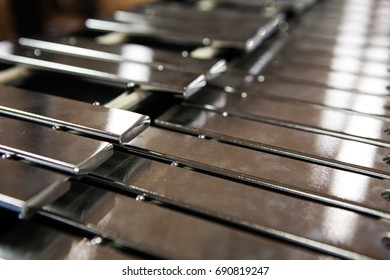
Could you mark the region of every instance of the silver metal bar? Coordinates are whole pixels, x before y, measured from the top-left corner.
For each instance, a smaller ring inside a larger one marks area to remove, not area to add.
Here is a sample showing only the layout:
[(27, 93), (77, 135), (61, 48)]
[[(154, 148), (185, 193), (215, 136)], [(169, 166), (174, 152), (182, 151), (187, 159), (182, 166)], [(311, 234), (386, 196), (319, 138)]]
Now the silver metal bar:
[(290, 44), (286, 47), (286, 51), (297, 52), (295, 53), (315, 55), (319, 57), (331, 57), (338, 56), (348, 58), (354, 58), (360, 61), (365, 62), (388, 64), (390, 63), (390, 59), (388, 53), (388, 47), (380, 46), (358, 46), (340, 42), (329, 42), (327, 43), (323, 40), (319, 40), (311, 39), (308, 37), (298, 36), (300, 37), (291, 37)]
[(105, 244), (102, 238), (98, 237), (91, 239), (68, 234), (43, 225), (31, 222), (19, 221), (6, 216), (5, 213), (0, 212), (2, 217), (0, 224), (2, 230), (2, 234), (0, 238), (0, 259), (13, 260), (56, 260), (60, 259), (81, 260), (87, 259), (92, 260), (109, 260), (139, 259), (137, 256), (122, 252), (110, 246)]
[[(218, 174), (260, 186), (332, 204), (388, 218), (390, 211), (390, 204), (380, 195), (388, 190), (388, 185), (380, 180), (375, 180), (369, 177), (362, 175), (296, 160), (230, 145), (156, 128), (151, 127), (137, 137), (128, 144), (130, 150), (137, 152), (183, 164), (190, 167)], [(374, 188), (381, 188), (380, 192)], [(197, 147), (196, 151), (192, 147)]]
[(157, 69), (163, 67), (178, 71), (201, 74), (205, 74), (211, 78), (225, 71), (227, 66), (225, 60), (221, 59), (202, 60), (189, 57), (188, 52), (184, 51), (181, 53), (163, 50), (135, 44), (107, 45), (100, 45), (91, 40), (86, 39), (79, 37), (67, 37), (67, 38), (43, 40), (27, 38), (21, 38), (17, 41), (23, 46), (53, 52), (66, 54), (120, 63), (125, 61), (132, 62), (137, 62), (155, 66)]
[(99, 165), (112, 155), (113, 151), (113, 146), (109, 143), (86, 138), (73, 134), (54, 130), (50, 128), (31, 123), (21, 121), (2, 117), (0, 117), (0, 152), (46, 166), (75, 174), (83, 174), (87, 173)]
[[(70, 130), (82, 134), (99, 137), (108, 141), (112, 141), (120, 143), (128, 142), (136, 136), (146, 128), (150, 122), (149, 117), (132, 112), (116, 109), (111, 109), (86, 103), (54, 96), (33, 92), (12, 87), (0, 86), (0, 113), (36, 122), (55, 126), (59, 129)], [(89, 112), (85, 115), (83, 112)]]
[(260, 17), (257, 21), (258, 25), (243, 29), (238, 32), (231, 32), (229, 27), (222, 26), (218, 27), (214, 30), (209, 30), (209, 28), (199, 28), (188, 24), (182, 20), (169, 20), (172, 21), (164, 25), (164, 20), (153, 22), (153, 20), (135, 20), (130, 23), (123, 23), (91, 19), (86, 21), (86, 26), (91, 29), (116, 32), (122, 32), (131, 35), (143, 36), (192, 44), (203, 45), (210, 45), (217, 48), (234, 48), (250, 52), (262, 43), (264, 39), (276, 29), (279, 22), (283, 20), (283, 16), (279, 14), (273, 17), (263, 18)]
[(390, 90), (387, 88), (389, 84), (388, 80), (379, 78), (365, 77), (347, 73), (332, 71), (327, 71), (313, 68), (301, 67), (295, 65), (279, 64), (268, 67), (264, 75), (271, 74), (276, 76), (283, 80), (292, 81), (322, 86), (324, 87), (350, 91), (354, 91), (370, 95), (390, 96)]
[[(42, 214), (65, 223), (69, 223), (77, 227), (84, 228), (112, 240), (116, 245), (132, 248), (164, 258), (177, 259), (264, 259), (271, 258), (275, 259), (282, 258), (327, 258), (322, 254), (314, 253), (298, 247), (280, 243), (262, 236), (251, 234), (235, 229), (151, 204), (128, 197), (92, 187), (75, 186), (63, 200), (59, 200), (50, 206), (46, 207)], [(70, 206), (68, 201), (74, 202)], [(160, 242), (163, 235), (164, 242)]]
[(334, 71), (354, 74), (366, 78), (370, 77), (386, 79), (390, 79), (389, 65), (382, 62), (364, 61), (351, 57), (328, 55), (309, 54), (306, 52), (298, 52), (294, 50), (285, 50), (276, 58), (281, 63), (290, 63), (294, 65), (321, 69), (329, 71)]
[(20, 218), (25, 218), (32, 214), (33, 212), (47, 204), (49, 204), (62, 195), (70, 188), (68, 177), (57, 173), (19, 162), (4, 159), (0, 159), (0, 205), (11, 210), (18, 212)]
[[(204, 214), (259, 231), (263, 231), (275, 236), (290, 239), (294, 242), (301, 243), (302, 239), (307, 239), (306, 243), (300, 245), (315, 247), (321, 251), (345, 257), (358, 257), (353, 254), (360, 254), (376, 258), (388, 258), (390, 253), (381, 243), (381, 237), (390, 227), (387, 223), (342, 209), (324, 205), (287, 195), (273, 192), (177, 167), (123, 153), (116, 153), (109, 161), (98, 168), (94, 173), (109, 182), (113, 181), (124, 190), (135, 191), (150, 199), (156, 199)], [(343, 185), (347, 193), (357, 185)], [(375, 232), (369, 234), (368, 227)], [(383, 184), (379, 179), (377, 182)]]
[(243, 99), (241, 95), (228, 93), (215, 89), (207, 88), (192, 97), (186, 104), (192, 106), (199, 107), (214, 111), (219, 112), (225, 115), (232, 115), (257, 121), (270, 123), (333, 136), (385, 147), (390, 147), (390, 137), (386, 131), (389, 127), (389, 122), (377, 119), (367, 116), (352, 114), (327, 108), (316, 108), (309, 105), (292, 103), (262, 98), (251, 98), (250, 95)]
[(177, 105), (154, 121), (157, 125), (197, 135), (203, 135), (230, 143), (264, 151), (275, 153), (304, 160), (366, 174), (380, 177), (390, 179), (390, 170), (388, 164), (383, 160), (388, 154), (389, 150), (371, 145), (324, 135), (311, 133), (290, 128), (272, 125), (243, 119), (230, 116), (224, 116), (218, 113)]
[(118, 63), (83, 58), (62, 54), (46, 53), (40, 50), (34, 54), (30, 49), (25, 49), (19, 46), (16, 46), (9, 42), (2, 42), (0, 45), (0, 60), (6, 63), (19, 64), (25, 65), (35, 69), (64, 73), (74, 75), (121, 85), (125, 86), (129, 84), (133, 84), (140, 85), (143, 89), (162, 91), (175, 93), (184, 96), (191, 95), (206, 84), (206, 80), (205, 76), (191, 73), (180, 73), (180, 76), (177, 71), (162, 68), (158, 69), (144, 64), (128, 62)]
[[(380, 118), (390, 118), (390, 102), (386, 97), (380, 96), (368, 95), (350, 91), (332, 89), (289, 81), (285, 81), (278, 78), (271, 74), (266, 76), (260, 75), (256, 77), (249, 77), (251, 81), (245, 80), (245, 73), (239, 73), (235, 69), (234, 76), (225, 74), (211, 81), (210, 84), (218, 88), (224, 89), (232, 94), (237, 94), (246, 98), (278, 98), (288, 100), (292, 102), (306, 102), (315, 105), (325, 106), (350, 113), (368, 114)], [(256, 79), (263, 82), (257, 83)]]

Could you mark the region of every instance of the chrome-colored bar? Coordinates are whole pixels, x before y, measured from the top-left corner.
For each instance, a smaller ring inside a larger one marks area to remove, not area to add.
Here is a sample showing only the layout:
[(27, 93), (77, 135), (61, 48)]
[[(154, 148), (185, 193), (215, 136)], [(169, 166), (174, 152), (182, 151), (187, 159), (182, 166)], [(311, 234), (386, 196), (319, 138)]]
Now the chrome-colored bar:
[(146, 128), (150, 122), (149, 117), (128, 111), (116, 109), (111, 109), (82, 102), (40, 93), (32, 92), (25, 90), (12, 87), (0, 86), (0, 113), (7, 115), (53, 126), (59, 129), (70, 130), (74, 132), (91, 136), (95, 136), (106, 140), (121, 143), (128, 142), (136, 136)]
[(390, 171), (389, 166), (383, 159), (388, 155), (389, 149), (378, 147), (371, 145), (320, 134), (315, 134), (304, 131), (247, 120), (235, 117), (227, 116), (217, 113), (184, 106), (176, 106), (158, 118), (155, 122), (160, 126), (186, 132), (197, 135), (202, 135), (249, 148), (278, 154), (339, 168), (384, 178), (390, 179)]
[(291, 49), (284, 51), (276, 58), (281, 63), (291, 64), (304, 67), (309, 67), (327, 70), (328, 71), (334, 71), (348, 73), (360, 76), (364, 79), (370, 77), (385, 79), (389, 80), (390, 78), (389, 65), (383, 62), (365, 61), (356, 58), (345, 56), (329, 55), (309, 54), (306, 52), (299, 52)]
[(296, 65), (278, 64), (280, 65), (273, 65), (267, 69), (264, 75), (271, 74), (283, 80), (298, 82), (321, 86), (329, 88), (351, 91), (354, 91), (370, 95), (389, 96), (390, 94), (390, 90), (388, 89), (389, 81), (385, 79), (370, 77), (359, 76), (354, 74), (310, 68), (304, 66), (300, 67)]
[(164, 19), (154, 21), (151, 19), (135, 19), (130, 23), (128, 22), (124, 23), (109, 21), (90, 19), (86, 21), (86, 26), (91, 29), (105, 31), (121, 32), (131, 35), (143, 36), (172, 41), (181, 43), (212, 46), (218, 48), (232, 48), (250, 52), (260, 45), (266, 37), (276, 30), (278, 23), (282, 21), (284, 17), (280, 14), (273, 17), (259, 17), (256, 22), (256, 26), (251, 26), (237, 30), (239, 32), (232, 32), (230, 26), (216, 26), (213, 31), (209, 26), (200, 29), (197, 26), (189, 25), (183, 20), (168, 19), (169, 23), (164, 23)]
[[(326, 255), (311, 252), (304, 249), (275, 241), (262, 236), (248, 233), (212, 222), (158, 206), (131, 198), (101, 189), (77, 185), (68, 193), (66, 197), (47, 207), (41, 214), (54, 220), (90, 231), (113, 241), (116, 245), (144, 252), (161, 258), (178, 259), (265, 259), (270, 258), (277, 259), (282, 258), (286, 259), (301, 258), (326, 258)], [(70, 205), (68, 201), (74, 202)]]
[(0, 43), (0, 60), (6, 63), (21, 64), (36, 69), (63, 73), (87, 78), (104, 82), (121, 85), (125, 87), (130, 84), (131, 86), (138, 85), (147, 90), (170, 92), (184, 96), (191, 95), (206, 84), (206, 80), (205, 76), (191, 73), (180, 73), (163, 67), (158, 69), (145, 64), (129, 62), (118, 63), (84, 58), (62, 54), (46, 53), (40, 50), (33, 52), (29, 49), (7, 42)]
[(94, 169), (112, 155), (113, 151), (112, 144), (83, 137), (74, 134), (59, 131), (43, 126), (27, 122), (11, 119), (4, 117), (0, 117), (0, 122), (1, 126), (0, 133), (0, 152), (12, 156), (63, 171), (74, 174), (84, 174)]
[[(94, 173), (104, 181), (113, 182), (121, 189), (133, 192), (143, 193), (146, 198), (159, 200), (201, 213), (226, 222), (247, 227), (256, 231), (263, 231), (275, 236), (284, 238), (304, 246), (314, 247), (321, 251), (348, 258), (360, 258), (353, 254), (359, 254), (375, 258), (388, 258), (390, 253), (381, 242), (381, 238), (390, 227), (386, 222), (382, 222), (374, 218), (351, 212), (347, 210), (328, 206), (283, 194), (277, 193), (200, 173), (190, 170), (123, 153), (116, 153), (109, 161), (98, 168)], [(357, 192), (356, 185), (343, 185), (345, 192)], [(367, 191), (376, 184), (365, 186)], [(383, 184), (380, 180), (376, 180), (378, 184)], [(363, 197), (368, 193), (362, 192)], [(334, 185), (335, 190), (339, 188)], [(386, 205), (384, 199), (382, 204)]]
[(0, 159), (0, 206), (18, 212), (20, 218), (25, 218), (41, 207), (52, 202), (69, 190), (70, 185), (67, 176), (50, 171), (20, 162), (4, 159)]
[(305, 103), (298, 104), (281, 100), (275, 100), (248, 96), (245, 98), (238, 94), (227, 93), (216, 89), (206, 88), (189, 100), (186, 104), (192, 106), (198, 107), (214, 111), (219, 112), (225, 115), (232, 115), (252, 120), (280, 125), (294, 128), (338, 137), (376, 145), (386, 147), (390, 147), (390, 135), (386, 132), (390, 125), (389, 122), (362, 115), (351, 114), (325, 107), (317, 108)]
[(25, 221), (19, 221), (15, 219), (10, 215), (0, 212), (2, 218), (0, 221), (0, 226), (2, 229), (2, 233), (0, 237), (0, 259), (11, 260), (59, 260), (63, 259), (68, 260), (122, 260), (139, 259), (137, 256), (123, 252), (105, 243), (102, 238), (96, 237), (92, 239), (84, 238), (66, 233), (41, 224)]
[(386, 97), (362, 94), (356, 92), (332, 89), (290, 81), (285, 81), (278, 78), (271, 74), (266, 76), (260, 75), (256, 77), (244, 76), (245, 72), (234, 70), (234, 76), (225, 74), (211, 81), (210, 85), (219, 89), (223, 89), (232, 94), (237, 94), (245, 98), (268, 98), (289, 100), (291, 102), (306, 102), (314, 105), (325, 106), (350, 113), (368, 114), (378, 118), (390, 118), (390, 103)]
[[(131, 151), (180, 163), (193, 168), (203, 170), (260, 186), (285, 192), (348, 208), (389, 218), (390, 204), (380, 195), (388, 189), (387, 184), (380, 180), (376, 180), (366, 176), (362, 175), (296, 160), (271, 154), (204, 139), (152, 127), (130, 142), (128, 146)], [(380, 186), (381, 192), (375, 189)], [(195, 151), (193, 147), (198, 147)]]
[(43, 50), (50, 52), (61, 53), (83, 57), (120, 63), (125, 61), (143, 63), (159, 68), (164, 67), (177, 71), (204, 74), (208, 77), (212, 78), (225, 71), (227, 66), (225, 60), (221, 59), (216, 59), (204, 60), (191, 58), (186, 50), (181, 53), (159, 49), (149, 47), (135, 44), (109, 45), (100, 45), (91, 40), (85, 39), (81, 37), (68, 37), (55, 40), (53, 39), (43, 40), (27, 38), (20, 38), (18, 41), (20, 45), (27, 47)]

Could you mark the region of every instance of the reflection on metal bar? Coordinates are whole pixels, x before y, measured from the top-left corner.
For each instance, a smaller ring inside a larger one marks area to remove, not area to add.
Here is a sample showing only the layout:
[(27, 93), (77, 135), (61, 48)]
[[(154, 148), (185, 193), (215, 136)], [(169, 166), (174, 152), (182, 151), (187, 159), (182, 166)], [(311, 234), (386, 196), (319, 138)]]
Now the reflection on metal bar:
[(208, 28), (200, 29), (189, 27), (183, 22), (179, 21), (171, 27), (169, 26), (163, 26), (159, 23), (154, 24), (151, 22), (143, 23), (145, 22), (123, 23), (109, 21), (90, 19), (86, 21), (86, 26), (91, 29), (97, 30), (126, 33), (130, 35), (144, 36), (184, 43), (188, 44), (205, 45), (211, 45), (218, 48), (234, 48), (251, 52), (269, 35), (276, 29), (279, 22), (283, 19), (283, 15), (278, 15), (268, 18), (259, 18), (259, 23), (257, 27), (253, 27), (236, 32), (230, 32), (229, 27), (221, 30), (208, 31)]
[(214, 112), (207, 111), (181, 106), (176, 106), (157, 119), (155, 123), (161, 126), (198, 135), (203, 135), (218, 139), (227, 142), (244, 146), (253, 149), (257, 149), (327, 165), (385, 178), (390, 180), (390, 173), (389, 166), (383, 160), (388, 154), (389, 150), (371, 145), (356, 142), (320, 134), (315, 134), (289, 128), (278, 126), (227, 116), (226, 117)]
[(0, 117), (1, 128), (0, 129), (0, 152), (46, 166), (70, 173), (77, 174), (83, 174), (87, 173), (99, 165), (112, 155), (113, 151), (112, 144), (83, 137), (73, 134), (59, 131), (46, 127), (35, 124), (7, 118)]
[(0, 60), (6, 63), (19, 64), (25, 65), (33, 68), (69, 74), (120, 85), (124, 87), (129, 86), (139, 85), (143, 88), (149, 90), (166, 91), (186, 96), (194, 93), (206, 84), (206, 80), (205, 76), (191, 73), (180, 73), (180, 76), (177, 71), (162, 68), (158, 69), (145, 64), (128, 62), (118, 63), (83, 58), (62, 54), (46, 53), (40, 50), (33, 52), (29, 49), (25, 49), (20, 46), (16, 46), (9, 42), (2, 42), (0, 45)]
[(17, 41), (23, 46), (57, 53), (61, 53), (100, 60), (104, 60), (114, 62), (122, 62), (126, 61), (144, 63), (159, 68), (163, 67), (174, 70), (200, 74), (205, 74), (211, 78), (221, 73), (226, 70), (226, 61), (222, 59), (218, 60), (217, 59), (205, 60), (196, 59), (189, 57), (187, 52), (180, 53), (163, 50), (135, 44), (126, 44), (106, 46), (107, 45), (100, 45), (91, 40), (75, 37), (70, 37), (57, 40), (42, 40), (26, 38), (21, 38)]
[[(122, 110), (114, 109), (110, 109), (100, 106), (96, 106), (86, 103), (72, 100), (10, 87), (0, 86), (0, 113), (58, 127), (58, 129), (70, 130), (82, 134), (96, 136), (107, 140), (121, 143), (130, 141), (132, 139), (145, 129), (151, 120), (146, 116)], [(88, 112), (88, 114), (83, 113)]]
[(368, 95), (350, 91), (332, 89), (290, 81), (285, 81), (278, 78), (271, 74), (266, 76), (262, 75), (255, 77), (246, 77), (239, 75), (238, 70), (235, 70), (235, 76), (227, 75), (222, 75), (210, 82), (211, 86), (225, 90), (230, 93), (239, 95), (246, 98), (268, 98), (289, 100), (291, 102), (302, 102), (325, 106), (339, 110), (343, 110), (350, 113), (368, 114), (380, 118), (390, 118), (390, 102), (387, 98), (380, 96)]
[(308, 105), (291, 103), (280, 100), (275, 100), (260, 98), (251, 98), (250, 95), (244, 98), (240, 95), (236, 94), (232, 94), (209, 88), (206, 88), (191, 98), (186, 104), (218, 112), (222, 114), (229, 114), (240, 117), (257, 121), (271, 123), (334, 136), (338, 137), (381, 146), (390, 147), (390, 138), (385, 130), (389, 127), (390, 123), (367, 116), (350, 114), (323, 107), (324, 108), (316, 108)]
[[(318, 165), (239, 147), (151, 127), (146, 130), (127, 145), (131, 151), (180, 163), (198, 169), (203, 170), (261, 186), (332, 204), (388, 218), (390, 217), (390, 204), (381, 197), (381, 193), (385, 192), (388, 186), (380, 180), (376, 180), (366, 176)], [(196, 151), (192, 147), (197, 147)]]
[(10, 209), (19, 213), (19, 218), (25, 218), (41, 207), (52, 202), (63, 194), (69, 189), (70, 185), (68, 181), (68, 177), (60, 174), (27, 164), (11, 160), (0, 159), (0, 206)]
[(89, 238), (85, 238), (62, 232), (47, 226), (32, 222), (16, 220), (13, 216), (9, 215), (0, 210), (1, 217), (0, 224), (0, 228), (2, 228), (2, 233), (0, 237), (0, 259), (11, 260), (56, 260), (60, 259), (79, 260), (110, 260), (139, 259), (137, 256), (122, 252), (116, 248), (104, 243), (102, 237)]
[[(321, 251), (326, 251), (344, 257), (357, 257), (353, 254), (360, 254), (376, 258), (388, 258), (390, 253), (381, 243), (381, 234), (390, 228), (390, 226), (375, 219), (371, 218), (345, 210), (319, 204), (294, 197), (261, 189), (200, 173), (123, 153), (116, 153), (109, 161), (98, 168), (94, 173), (104, 181), (113, 182), (125, 190), (143, 193), (145, 197), (156, 199), (220, 219), (226, 222), (277, 235), (282, 234), (278, 237), (291, 237), (293, 242), (300, 242), (301, 237), (309, 240), (303, 245), (315, 247)], [(339, 242), (342, 240), (362, 240), (360, 249), (348, 242)], [(367, 228), (371, 228), (374, 232), (368, 233)], [(343, 185), (347, 188), (351, 191), (352, 186)], [(187, 182), (191, 182), (190, 186)]]
[[(177, 259), (253, 259), (306, 258), (311, 259), (326, 258), (326, 255), (311, 252), (302, 248), (275, 241), (259, 235), (250, 234), (242, 231), (161, 207), (129, 197), (92, 187), (76, 185), (64, 198), (49, 206), (41, 214), (60, 222), (84, 229), (112, 240), (116, 245), (145, 252), (162, 258)], [(68, 201), (74, 202), (70, 206)], [(165, 238), (161, 243), (161, 236)], [(88, 199), (92, 196), (94, 200)]]

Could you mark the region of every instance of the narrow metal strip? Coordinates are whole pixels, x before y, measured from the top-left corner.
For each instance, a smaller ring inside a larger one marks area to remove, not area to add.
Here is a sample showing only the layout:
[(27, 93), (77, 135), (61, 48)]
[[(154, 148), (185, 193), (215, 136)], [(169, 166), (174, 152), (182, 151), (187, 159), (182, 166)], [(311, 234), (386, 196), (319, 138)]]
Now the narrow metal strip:
[(68, 177), (60, 174), (27, 164), (15, 161), (3, 159), (0, 159), (0, 204), (1, 206), (18, 212), (20, 218), (25, 218), (29, 216), (38, 209), (52, 202), (69, 190), (70, 186), (68, 181)]
[(388, 154), (390, 150), (371, 145), (324, 135), (311, 133), (304, 131), (247, 120), (230, 116), (225, 117), (218, 113), (177, 105), (154, 121), (157, 125), (197, 135), (203, 135), (230, 143), (247, 147), (251, 149), (257, 149), (263, 151), (275, 153), (304, 160), (375, 176), (390, 179), (390, 169), (388, 164), (383, 160)]
[(367, 95), (356, 92), (332, 89), (290, 81), (285, 81), (280, 79), (274, 75), (260, 75), (256, 77), (250, 77), (250, 81), (235, 71), (235, 76), (225, 74), (218, 77), (209, 83), (211, 86), (223, 89), (230, 93), (239, 95), (245, 98), (277, 98), (289, 100), (292, 102), (307, 102), (315, 105), (319, 105), (346, 111), (350, 113), (357, 112), (355, 113), (367, 114), (381, 118), (390, 118), (390, 103), (388, 99), (382, 96)]
[(54, 96), (29, 91), (5, 86), (0, 86), (0, 113), (57, 127), (57, 129), (64, 129), (87, 135), (94, 136), (110, 141), (121, 143), (128, 142), (136, 136), (146, 128), (150, 122), (149, 117), (132, 112), (116, 109), (110, 109), (100, 106), (96, 106), (86, 103)]
[(194, 93), (206, 84), (206, 80), (205, 76), (191, 73), (180, 73), (179, 76), (177, 71), (162, 68), (156, 69), (145, 64), (128, 62), (118, 63), (82, 58), (63, 54), (45, 53), (41, 51), (32, 53), (30, 49), (25, 49), (19, 46), (15, 46), (9, 42), (3, 42), (2, 47), (0, 44), (0, 60), (7, 63), (13, 63), (25, 65), (33, 68), (79, 76), (121, 85), (126, 86), (130, 83), (141, 85), (145, 89), (149, 90), (166, 91), (179, 94), (186, 96)]
[(390, 94), (390, 90), (388, 89), (389, 83), (387, 79), (360, 76), (352, 74), (340, 72), (323, 70), (294, 65), (289, 65), (285, 64), (272, 65), (268, 67), (264, 74), (272, 74), (284, 80), (305, 83), (330, 88), (350, 91), (354, 91), (370, 95), (389, 96)]
[(10, 215), (0, 212), (2, 218), (0, 222), (0, 226), (2, 229), (2, 234), (0, 238), (0, 258), (7, 260), (58, 260), (62, 259), (79, 260), (105, 260), (138, 259), (137, 256), (119, 251), (118, 249), (104, 243), (103, 239), (99, 237), (91, 239), (77, 236), (66, 233), (38, 223), (17, 220)]
[(77, 174), (83, 174), (87, 173), (99, 165), (112, 155), (113, 151), (112, 144), (83, 137), (73, 134), (54, 130), (50, 128), (27, 122), (1, 117), (0, 118), (0, 152), (18, 157), (26, 160), (70, 173)]
[[(166, 203), (171, 204), (214, 217), (261, 232), (265, 232), (275, 236), (329, 253), (348, 258), (361, 258), (365, 256), (376, 258), (388, 258), (390, 253), (381, 242), (381, 238), (389, 229), (389, 225), (374, 218), (341, 209), (304, 200), (291, 196), (272, 192), (184, 169), (129, 155), (118, 153), (107, 164), (102, 166), (96, 171), (96, 175), (109, 182), (113, 181), (124, 189), (141, 193), (147, 198), (162, 200)], [(358, 243), (351, 243), (350, 240), (363, 240)], [(116, 166), (115, 170), (108, 166)], [(192, 182), (189, 186), (186, 182)], [(350, 227), (353, 220), (353, 228)]]
[(45, 40), (26, 38), (19, 38), (18, 43), (26, 47), (34, 48), (52, 52), (63, 53), (78, 56), (114, 62), (122, 62), (126, 61), (144, 63), (158, 68), (165, 67), (173, 70), (201, 74), (205, 74), (209, 77), (213, 77), (221, 73), (226, 70), (226, 61), (222, 59), (218, 59), (202, 60), (189, 57), (188, 52), (179, 53), (135, 44), (111, 45), (100, 45), (91, 40), (86, 39), (79, 37), (69, 37), (56, 40), (51, 39)]
[(257, 121), (270, 123), (335, 136), (346, 139), (382, 146), (389, 147), (390, 141), (390, 137), (386, 132), (390, 124), (387, 122), (367, 116), (348, 114), (344, 112), (325, 108), (315, 108), (307, 105), (290, 103), (268, 99), (256, 98), (251, 98), (250, 95), (243, 99), (241, 95), (227, 93), (215, 89), (207, 88), (192, 97), (186, 104), (197, 107), (219, 112), (226, 115), (232, 115)]
[[(259, 185), (259, 186), (297, 195), (363, 212), (389, 218), (390, 208), (389, 202), (380, 195), (387, 192), (388, 186), (381, 181), (362, 175), (296, 160), (271, 154), (204, 139), (152, 127), (145, 131), (138, 137), (128, 144), (130, 150), (169, 160), (173, 162), (178, 162), (191, 167), (229, 177), (234, 179)], [(197, 147), (196, 151), (192, 147)], [(381, 190), (375, 189), (379, 187)]]
[[(224, 259), (231, 258), (235, 259), (294, 258), (320, 258), (325, 256), (304, 249), (274, 241), (265, 237), (248, 233), (184, 214), (148, 203), (143, 203), (134, 199), (96, 188), (77, 185), (64, 198), (47, 207), (45, 212), (53, 219), (57, 219), (65, 223), (71, 223), (75, 226), (88, 229), (114, 241), (117, 245), (132, 248), (164, 258), (177, 259)], [(163, 235), (165, 242), (160, 242)], [(68, 201), (74, 202), (70, 206)]]

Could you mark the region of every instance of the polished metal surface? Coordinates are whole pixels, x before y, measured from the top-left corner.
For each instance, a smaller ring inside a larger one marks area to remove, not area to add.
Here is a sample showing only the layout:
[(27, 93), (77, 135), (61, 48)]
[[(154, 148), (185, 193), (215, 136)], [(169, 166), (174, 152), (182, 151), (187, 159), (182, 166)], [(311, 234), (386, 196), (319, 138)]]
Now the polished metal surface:
[[(109, 161), (93, 172), (105, 180), (114, 181), (125, 189), (143, 193), (147, 197), (165, 201), (187, 209), (192, 209), (210, 216), (220, 218), (229, 223), (234, 223), (258, 230), (302, 244), (301, 238), (306, 238), (304, 245), (315, 247), (326, 252), (348, 258), (355, 254), (360, 254), (376, 258), (388, 258), (390, 253), (380, 242), (382, 232), (389, 230), (390, 226), (375, 219), (344, 210), (269, 191), (180, 168), (147, 159), (121, 153), (116, 153)], [(346, 244), (338, 244), (341, 239), (351, 241)], [(356, 250), (355, 243), (361, 244), (360, 248)]]
[(139, 85), (143, 88), (149, 90), (154, 90), (166, 92), (170, 92), (185, 96), (192, 94), (198, 90), (206, 84), (206, 79), (204, 75), (189, 73), (180, 73), (176, 71), (162, 68), (158, 69), (145, 64), (130, 62), (122, 62), (122, 63), (103, 61), (62, 54), (46, 53), (42, 51), (34, 52), (27, 48), (24, 48), (18, 45), (14, 45), (10, 42), (0, 42), (0, 60), (6, 63), (26, 65), (32, 68), (69, 74), (120, 85), (125, 87), (131, 84)]
[(334, 71), (354, 74), (359, 76), (366, 77), (373, 77), (386, 79), (390, 79), (390, 73), (388, 70), (389, 67), (388, 64), (382, 62), (364, 61), (352, 57), (331, 55), (327, 56), (326, 55), (310, 54), (306, 52), (287, 51), (280, 54), (282, 55), (278, 57), (281, 63), (291, 63), (298, 66), (310, 67), (321, 69)]
[(99, 237), (92, 239), (84, 238), (66, 233), (47, 226), (32, 222), (20, 221), (14, 219), (9, 215), (0, 210), (1, 216), (0, 226), (2, 229), (2, 233), (0, 236), (0, 259), (11, 260), (48, 260), (52, 259), (87, 260), (110, 260), (133, 259), (139, 259), (137, 256), (122, 252), (109, 245), (98, 243), (103, 240)]
[(390, 204), (380, 195), (388, 189), (387, 183), (367, 176), (344, 171), (266, 153), (187, 135), (152, 127), (146, 130), (128, 144), (131, 151), (184, 164), (190, 167), (222, 175), (242, 181), (300, 196), (309, 198), (348, 208), (389, 218)]
[(356, 92), (326, 88), (323, 87), (282, 80), (272, 75), (263, 76), (262, 74), (258, 76), (265, 81), (258, 83), (256, 77), (251, 77), (251, 82), (245, 81), (245, 77), (237, 75), (224, 75), (217, 78), (210, 83), (214, 86), (223, 89), (225, 88), (233, 94), (237, 94), (246, 98), (277, 98), (289, 100), (291, 102), (305, 102), (317, 105), (321, 105), (340, 110), (344, 110), (350, 113), (356, 112), (357, 113), (368, 114), (377, 117), (390, 117), (390, 103), (388, 99), (382, 96), (377, 96), (361, 94)]
[(70, 185), (68, 181), (68, 177), (57, 173), (24, 163), (5, 159), (0, 159), (0, 206), (18, 212), (20, 218), (25, 218), (33, 212), (43, 206), (52, 202), (63, 194), (69, 189)]
[(188, 52), (184, 51), (181, 53), (134, 44), (106, 45), (101, 45), (91, 40), (80, 37), (66, 37), (57, 40), (49, 39), (43, 40), (28, 38), (19, 38), (18, 43), (24, 46), (52, 52), (62, 53), (101, 60), (116, 62), (122, 62), (126, 61), (144, 63), (159, 68), (163, 67), (169, 69), (185, 72), (204, 74), (211, 78), (225, 71), (226, 69), (226, 61), (223, 59), (215, 59), (203, 60), (190, 57)]
[(91, 139), (65, 132), (58, 131), (50, 128), (27, 122), (11, 119), (4, 117), (0, 117), (0, 152), (39, 164), (75, 174), (83, 174), (87, 173), (99, 165), (112, 155), (113, 151), (113, 146), (109, 143)]
[(159, 257), (181, 259), (264, 259), (293, 258), (311, 259), (326, 258), (326, 255), (311, 252), (302, 248), (279, 242), (260, 235), (255, 235), (172, 210), (111, 192), (92, 187), (77, 185), (64, 198), (45, 208), (45, 214), (64, 223), (69, 223), (100, 234), (114, 241), (117, 245), (140, 250)]
[[(214, 138), (237, 145), (274, 153), (340, 168), (351, 170), (388, 179), (390, 179), (390, 170), (389, 165), (382, 159), (387, 156), (389, 149), (378, 147), (371, 145), (343, 139), (326, 135), (316, 134), (305, 131), (258, 122), (243, 119), (232, 116), (224, 116), (218, 113), (182, 106), (176, 106), (155, 120), (155, 123), (160, 126), (197, 135), (203, 135)], [(359, 151), (356, 155), (355, 151)]]
[(385, 130), (389, 127), (390, 123), (386, 121), (373, 118), (367, 116), (352, 114), (323, 107), (319, 109), (304, 103), (300, 104), (262, 98), (252, 98), (248, 96), (242, 99), (242, 95), (227, 93), (217, 89), (206, 88), (192, 97), (186, 104), (240, 117), (258, 121), (271, 123), (336, 136), (342, 138), (389, 147), (390, 137)]
[(190, 44), (205, 45), (210, 45), (219, 48), (235, 48), (249, 52), (254, 50), (266, 37), (276, 29), (278, 24), (284, 18), (280, 13), (272, 17), (258, 17), (255, 26), (244, 27), (237, 32), (231, 32), (231, 26), (226, 26), (216, 25), (215, 28), (206, 27), (202, 28), (189, 24), (183, 20), (168, 19), (169, 23), (165, 23), (164, 19), (154, 21), (153, 19), (135, 19), (131, 22), (124, 23), (118, 22), (90, 19), (86, 21), (86, 26), (91, 29), (105, 31), (121, 32), (131, 35), (143, 36), (168, 40)]
[(274, 65), (268, 68), (264, 73), (265, 75), (272, 74), (284, 80), (317, 85), (329, 88), (352, 91), (354, 91), (370, 95), (389, 96), (390, 92), (387, 88), (388, 84), (388, 80), (374, 77), (359, 76), (359, 75), (335, 71), (328, 71), (319, 69), (315, 69), (302, 66), (300, 67), (296, 65), (288, 65), (283, 63), (283, 64)]
[[(121, 143), (127, 142), (134, 138), (147, 127), (150, 122), (149, 117), (132, 112), (116, 109), (111, 109), (73, 100), (63, 98), (0, 85), (0, 113), (49, 125), (58, 127), (58, 129), (69, 130), (82, 134), (98, 137), (110, 141)], [(83, 113), (88, 111), (88, 115)]]

